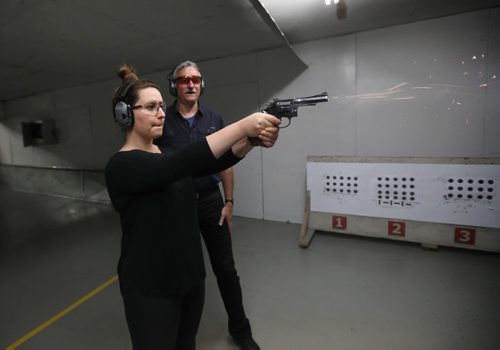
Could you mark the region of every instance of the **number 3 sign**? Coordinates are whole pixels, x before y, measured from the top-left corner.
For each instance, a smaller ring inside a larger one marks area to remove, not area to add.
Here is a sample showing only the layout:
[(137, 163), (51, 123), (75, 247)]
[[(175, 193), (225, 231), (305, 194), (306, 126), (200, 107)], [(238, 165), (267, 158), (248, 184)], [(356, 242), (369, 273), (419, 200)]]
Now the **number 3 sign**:
[(455, 228), (454, 243), (474, 245), (475, 243), (475, 239), (476, 233), (475, 229), (465, 228)]

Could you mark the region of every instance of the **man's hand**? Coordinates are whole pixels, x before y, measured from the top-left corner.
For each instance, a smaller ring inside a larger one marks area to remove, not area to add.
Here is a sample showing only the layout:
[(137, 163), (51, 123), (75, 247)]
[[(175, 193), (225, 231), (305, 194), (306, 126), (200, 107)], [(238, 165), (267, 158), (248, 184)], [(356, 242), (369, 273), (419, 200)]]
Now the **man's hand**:
[(227, 222), (230, 232), (232, 231), (233, 204), (231, 202), (227, 202), (223, 208), (221, 212), (221, 216), (219, 221), (219, 225), (222, 226), (225, 220)]

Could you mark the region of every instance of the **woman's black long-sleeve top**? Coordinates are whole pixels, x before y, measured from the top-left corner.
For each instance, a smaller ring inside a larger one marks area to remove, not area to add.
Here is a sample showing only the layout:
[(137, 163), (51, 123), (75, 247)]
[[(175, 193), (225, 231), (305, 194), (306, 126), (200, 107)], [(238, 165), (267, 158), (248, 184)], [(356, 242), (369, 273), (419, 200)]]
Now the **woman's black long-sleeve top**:
[(162, 150), (161, 155), (138, 150), (119, 152), (111, 157), (105, 169), (106, 186), (113, 206), (120, 214), (122, 232), (121, 253), (118, 265), (118, 272), (121, 287), (132, 284), (146, 295), (155, 296), (171, 296), (183, 294), (205, 277), (205, 272), (195, 202), (195, 195), (192, 177), (201, 176), (225, 169), (235, 164), (242, 159), (235, 156), (229, 151), (217, 160), (211, 151), (205, 138), (176, 151)]

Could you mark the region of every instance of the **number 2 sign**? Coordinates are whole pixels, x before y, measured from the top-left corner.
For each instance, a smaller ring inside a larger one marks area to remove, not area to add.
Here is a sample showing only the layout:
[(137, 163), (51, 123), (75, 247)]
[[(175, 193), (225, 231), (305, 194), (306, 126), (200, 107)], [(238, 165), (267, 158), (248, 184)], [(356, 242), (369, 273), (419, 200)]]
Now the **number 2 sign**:
[(399, 236), (405, 237), (405, 224), (404, 222), (396, 221), (388, 221), (388, 235)]

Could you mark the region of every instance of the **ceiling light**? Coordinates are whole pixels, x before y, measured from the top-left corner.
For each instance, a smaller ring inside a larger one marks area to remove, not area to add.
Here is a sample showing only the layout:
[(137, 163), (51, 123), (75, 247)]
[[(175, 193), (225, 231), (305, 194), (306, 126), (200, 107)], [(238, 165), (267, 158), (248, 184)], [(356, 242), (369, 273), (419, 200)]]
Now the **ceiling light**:
[(325, 0), (325, 4), (327, 5), (331, 5), (331, 0)]

